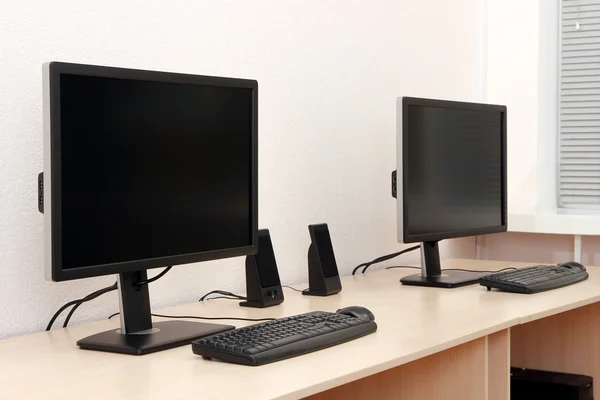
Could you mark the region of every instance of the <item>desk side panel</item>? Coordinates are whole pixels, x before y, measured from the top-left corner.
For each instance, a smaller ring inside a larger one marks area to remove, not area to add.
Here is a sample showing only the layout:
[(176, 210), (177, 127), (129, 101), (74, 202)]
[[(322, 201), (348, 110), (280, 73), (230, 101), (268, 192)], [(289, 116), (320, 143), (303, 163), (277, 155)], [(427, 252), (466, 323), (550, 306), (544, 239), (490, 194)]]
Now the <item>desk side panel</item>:
[(511, 366), (516, 367), (587, 375), (594, 377), (594, 398), (600, 398), (600, 356), (600, 302), (544, 318), (511, 328)]
[(487, 349), (488, 383), (488, 400), (510, 400), (510, 329), (506, 329), (487, 336)]
[(341, 399), (349, 400), (368, 399), (386, 400), (391, 399), (437, 399), (460, 400), (480, 400), (486, 398), (486, 338), (481, 338), (464, 344), (386, 371), (314, 395), (306, 398), (312, 400)]

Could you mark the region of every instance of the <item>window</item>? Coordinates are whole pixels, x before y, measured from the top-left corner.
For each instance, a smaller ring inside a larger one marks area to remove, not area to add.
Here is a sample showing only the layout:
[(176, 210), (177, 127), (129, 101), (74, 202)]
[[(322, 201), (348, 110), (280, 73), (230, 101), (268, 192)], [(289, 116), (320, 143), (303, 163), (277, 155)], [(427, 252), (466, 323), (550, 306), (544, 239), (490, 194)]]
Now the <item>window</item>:
[(559, 165), (558, 192), (559, 207), (569, 209), (600, 209), (600, 0), (562, 0), (560, 9), (559, 60), (559, 146)]

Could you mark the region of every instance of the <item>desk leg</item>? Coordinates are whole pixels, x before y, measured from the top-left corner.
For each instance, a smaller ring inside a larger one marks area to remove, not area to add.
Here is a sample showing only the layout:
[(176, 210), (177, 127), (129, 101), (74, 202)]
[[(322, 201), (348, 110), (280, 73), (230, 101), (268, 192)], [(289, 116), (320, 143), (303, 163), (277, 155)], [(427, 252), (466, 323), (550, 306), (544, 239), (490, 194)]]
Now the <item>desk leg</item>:
[(488, 360), (487, 364), (488, 368), (488, 400), (508, 400), (510, 397), (510, 342), (511, 332), (507, 329), (487, 336), (488, 346)]
[[(312, 400), (337, 399), (351, 400), (356, 399), (387, 399), (420, 400), (424, 399), (459, 400), (508, 400), (509, 331), (505, 330), (496, 334), (481, 338), (382, 372), (329, 390), (309, 397)], [(494, 395), (489, 395), (493, 389)]]
[(516, 367), (546, 370), (587, 375), (594, 377), (594, 398), (600, 398), (600, 356), (600, 303), (595, 303), (590, 305), (513, 327), (511, 331), (512, 338), (511, 345), (512, 366)]

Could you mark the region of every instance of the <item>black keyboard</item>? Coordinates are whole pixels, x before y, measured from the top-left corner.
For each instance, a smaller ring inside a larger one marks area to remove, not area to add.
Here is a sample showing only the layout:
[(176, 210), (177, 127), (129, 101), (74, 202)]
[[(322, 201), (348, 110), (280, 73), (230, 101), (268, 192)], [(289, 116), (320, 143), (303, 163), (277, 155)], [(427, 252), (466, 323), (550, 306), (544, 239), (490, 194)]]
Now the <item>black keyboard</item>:
[(532, 266), (510, 271), (496, 273), (480, 278), (480, 284), (487, 287), (488, 289), (495, 288), (505, 291), (512, 292), (530, 294), (558, 288), (576, 283), (587, 279), (588, 277), (585, 267), (577, 263), (567, 263), (560, 265), (540, 265)]
[(253, 366), (257, 366), (297, 356), (336, 345), (376, 332), (377, 324), (367, 318), (327, 312), (317, 311), (278, 319), (249, 326), (218, 334), (192, 342), (192, 349), (194, 353), (209, 359), (216, 359), (227, 362)]

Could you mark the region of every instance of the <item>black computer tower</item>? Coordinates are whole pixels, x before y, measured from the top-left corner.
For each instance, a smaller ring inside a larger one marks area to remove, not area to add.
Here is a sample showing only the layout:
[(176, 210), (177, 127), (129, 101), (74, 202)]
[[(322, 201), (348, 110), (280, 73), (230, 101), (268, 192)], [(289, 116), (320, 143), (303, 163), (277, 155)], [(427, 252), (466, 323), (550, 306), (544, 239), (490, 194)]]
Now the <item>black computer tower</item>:
[(593, 379), (589, 376), (545, 371), (524, 369), (520, 368), (511, 368), (511, 400), (593, 400)]

